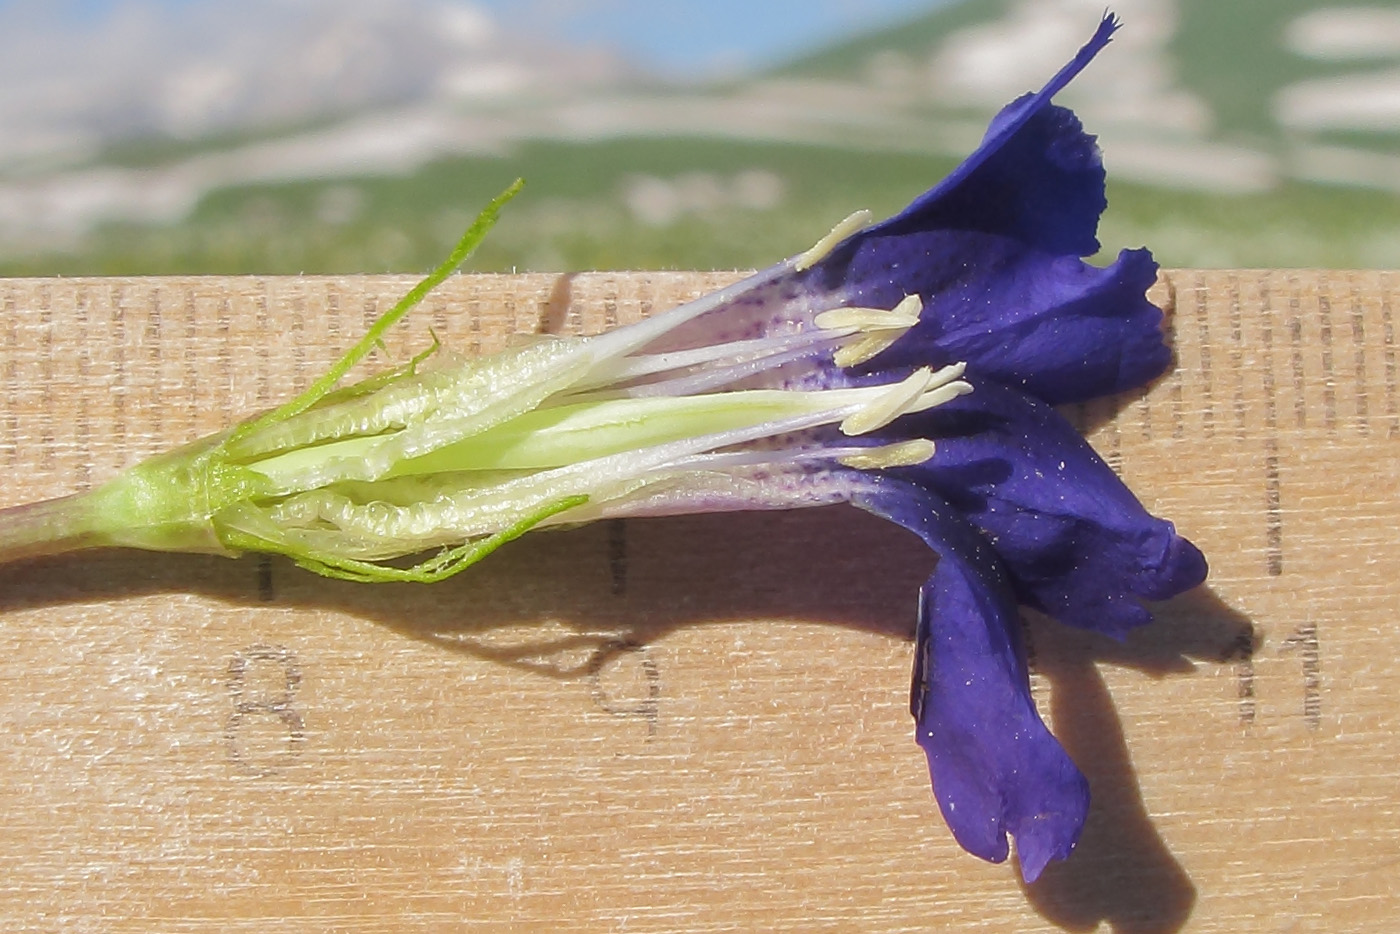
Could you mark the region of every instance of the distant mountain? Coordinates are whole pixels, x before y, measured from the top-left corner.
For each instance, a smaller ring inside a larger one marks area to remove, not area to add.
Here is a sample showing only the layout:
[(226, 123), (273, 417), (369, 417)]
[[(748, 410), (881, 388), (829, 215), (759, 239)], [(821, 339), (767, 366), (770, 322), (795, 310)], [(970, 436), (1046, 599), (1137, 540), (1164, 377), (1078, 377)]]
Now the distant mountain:
[[(1400, 9), (1392, 3), (1370, 5), (1329, 0), (1117, 0), (1110, 5), (1127, 24), (1091, 72), (1062, 96), (1101, 134), (1120, 171), (1147, 183), (1232, 190), (1269, 189), (1285, 177), (1400, 191)], [(911, 86), (931, 104), (959, 108), (973, 102), (988, 109), (1034, 84), (1078, 45), (1088, 22), (1104, 8), (1101, 0), (965, 0), (896, 28), (865, 36), (795, 61), (777, 72), (783, 79)]]
[[(468, 210), (520, 173), (532, 183), (477, 259), (480, 269), (755, 265), (797, 248), (855, 207), (893, 210), (978, 144), (990, 112), (1050, 76), (1092, 32), (1105, 0), (962, 0), (897, 27), (857, 37), (766, 72), (708, 87), (668, 86), (608, 58), (505, 34), (469, 7), (441, 0), (243, 0), (173, 25), (130, 16), (64, 51), (37, 39), (27, 48), (0, 17), (0, 273), (337, 272), (424, 268), (452, 241)], [(1111, 182), (1104, 243), (1151, 244), (1166, 264), (1400, 266), (1400, 9), (1314, 0), (1112, 0), (1125, 24), (1110, 46), (1062, 97), (1100, 138)], [(67, 152), (67, 165), (44, 167), (37, 154)], [(48, 76), (21, 91), (14, 75)], [(91, 77), (74, 57), (95, 58)]]
[(142, 3), (117, 4), (108, 16), (91, 21), (76, 20), (64, 5), (43, 2), (11, 3), (0, 10), (0, 171), (81, 159), (115, 143), (144, 138), (190, 139), (283, 131), (388, 107), (454, 102), (482, 106), (505, 100), (575, 97), (617, 84), (632, 72), (623, 62), (605, 53), (556, 44), (501, 30), (486, 11), (465, 3), (446, 0), (239, 0), (232, 2), (158, 6)]

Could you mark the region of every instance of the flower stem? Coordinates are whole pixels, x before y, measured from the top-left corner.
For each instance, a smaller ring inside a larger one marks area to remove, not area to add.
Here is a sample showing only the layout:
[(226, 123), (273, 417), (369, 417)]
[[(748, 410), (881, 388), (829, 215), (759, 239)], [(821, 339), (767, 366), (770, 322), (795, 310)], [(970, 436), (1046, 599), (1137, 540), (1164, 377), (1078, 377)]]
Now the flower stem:
[(83, 492), (52, 499), (0, 509), (0, 563), (72, 552), (104, 545), (104, 538), (95, 527), (91, 498)]

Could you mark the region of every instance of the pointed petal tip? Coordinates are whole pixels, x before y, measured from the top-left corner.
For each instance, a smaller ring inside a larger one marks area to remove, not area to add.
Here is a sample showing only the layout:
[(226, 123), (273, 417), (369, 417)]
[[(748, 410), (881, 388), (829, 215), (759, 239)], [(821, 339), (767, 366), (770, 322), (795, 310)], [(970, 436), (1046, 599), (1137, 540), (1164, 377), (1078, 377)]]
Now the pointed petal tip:
[(1035, 95), (1035, 99), (1040, 102), (1047, 100), (1074, 79), (1110, 42), (1114, 34), (1122, 26), (1122, 22), (1113, 11), (1106, 11), (1092, 38), (1081, 47), (1072, 60), (1068, 63)]
[(1083, 59), (1086, 63), (1111, 42), (1112, 38), (1123, 25), (1122, 19), (1110, 9), (1106, 9), (1094, 34), (1081, 48), (1076, 56), (1075, 61)]
[(1110, 41), (1112, 36), (1122, 27), (1124, 21), (1111, 9), (1106, 9), (1104, 13), (1099, 26), (1094, 36), (1090, 41), (1089, 46), (1096, 42), (1101, 43), (1100, 47)]

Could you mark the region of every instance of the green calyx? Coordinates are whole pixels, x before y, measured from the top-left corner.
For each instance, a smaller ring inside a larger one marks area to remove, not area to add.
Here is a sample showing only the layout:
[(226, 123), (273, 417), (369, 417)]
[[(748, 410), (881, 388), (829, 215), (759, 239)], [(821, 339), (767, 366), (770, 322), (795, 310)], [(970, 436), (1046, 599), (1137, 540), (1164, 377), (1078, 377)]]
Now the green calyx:
[[(88, 493), (7, 510), (8, 521), (0, 532), (0, 558), (22, 558), (92, 547), (132, 547), (150, 550), (235, 554), (249, 550), (286, 555), (302, 566), (327, 576), (364, 581), (435, 581), (453, 575), (544, 520), (587, 501), (587, 495), (568, 495), (533, 504), (496, 530), (438, 551), (435, 555), (409, 567), (356, 558), (330, 536), (308, 541), (302, 530), (283, 528), (265, 519), (282, 497), (266, 475), (254, 468), (259, 448), (287, 434), (287, 426), (317, 422), (317, 412), (331, 412), (369, 399), (415, 377), (422, 363), (437, 349), (437, 343), (403, 367), (342, 388), (339, 382), (382, 340), (383, 334), (447, 277), (476, 248), (495, 223), (502, 207), (522, 189), (518, 179), (483, 210), (445, 261), (373, 324), (364, 337), (300, 395), (278, 408), (248, 420), (226, 432), (142, 462)], [(307, 435), (310, 444), (333, 440), (346, 429), (331, 418)], [(393, 556), (424, 550), (411, 540)]]
[(706, 327), (675, 330), (726, 305), (737, 292), (723, 290), (630, 326), (592, 337), (536, 336), (490, 356), (462, 361), (434, 360), (437, 343), (398, 368), (344, 386), (342, 382), (404, 315), (445, 279), (482, 240), (521, 184), (517, 181), (485, 208), (444, 262), (375, 322), (358, 342), (297, 398), (219, 434), (139, 464), (89, 493), (0, 514), (0, 560), (100, 546), (237, 554), (250, 551), (285, 555), (315, 573), (348, 580), (432, 582), (454, 575), (530, 529), (608, 517), (779, 502), (783, 507), (829, 501), (829, 495), (806, 496), (791, 480), (830, 462), (868, 470), (918, 462), (932, 455), (933, 443), (919, 440), (883, 446), (847, 437), (868, 435), (904, 414), (925, 410), (970, 390), (959, 367), (921, 368), (890, 384), (843, 386), (824, 367), (862, 360), (893, 342), (918, 320), (916, 296), (892, 310), (846, 307), (818, 312), (799, 301), (785, 309), (781, 328), (733, 337), (721, 317), (708, 343)]

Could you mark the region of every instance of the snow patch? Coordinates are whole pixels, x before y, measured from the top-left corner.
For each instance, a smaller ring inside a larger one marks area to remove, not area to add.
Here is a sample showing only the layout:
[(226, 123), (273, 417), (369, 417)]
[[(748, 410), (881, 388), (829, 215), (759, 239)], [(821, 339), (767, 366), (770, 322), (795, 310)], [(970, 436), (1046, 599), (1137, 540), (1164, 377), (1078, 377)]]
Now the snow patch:
[(1284, 88), (1274, 99), (1273, 109), (1276, 120), (1282, 125), (1293, 129), (1314, 131), (1339, 130), (1400, 131), (1400, 68), (1367, 73), (1298, 82)]
[(1284, 34), (1284, 47), (1299, 55), (1323, 61), (1343, 61), (1400, 56), (1400, 9), (1379, 7), (1340, 7), (1310, 11), (1289, 22)]
[(1373, 188), (1400, 193), (1400, 155), (1396, 155), (1347, 147), (1315, 145), (1299, 147), (1293, 154), (1291, 170), (1296, 177), (1321, 183)]

